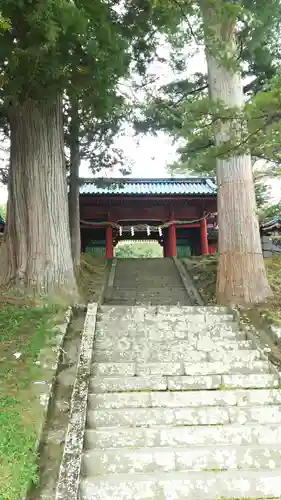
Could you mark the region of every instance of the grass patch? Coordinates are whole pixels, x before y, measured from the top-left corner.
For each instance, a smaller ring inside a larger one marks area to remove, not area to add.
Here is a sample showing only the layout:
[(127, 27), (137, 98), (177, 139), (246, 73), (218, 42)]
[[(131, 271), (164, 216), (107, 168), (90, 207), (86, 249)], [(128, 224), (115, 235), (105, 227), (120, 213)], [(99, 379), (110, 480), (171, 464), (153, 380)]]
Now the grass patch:
[(273, 293), (273, 297), (267, 301), (266, 305), (262, 309), (270, 319), (274, 322), (281, 324), (281, 256), (276, 256), (265, 260), (268, 276)]
[[(215, 294), (216, 290), (217, 260), (217, 256), (202, 257), (196, 257), (185, 260), (185, 264), (190, 272), (197, 287), (205, 302), (209, 305), (216, 304), (216, 298)], [(274, 295), (264, 304), (259, 305), (255, 307), (256, 310), (265, 315), (273, 322), (281, 324), (281, 256), (276, 256), (265, 260), (265, 263), (270, 284)]]
[(187, 259), (183, 261), (191, 275), (197, 288), (203, 299), (207, 304), (212, 305), (216, 304), (216, 298), (215, 294), (216, 290), (217, 259), (217, 255), (209, 255), (211, 256), (194, 257)]
[[(16, 299), (10, 296), (0, 304), (0, 338), (1, 342), (0, 355), (0, 490), (0, 500), (20, 500), (31, 482), (37, 483), (37, 457), (35, 453), (35, 447), (42, 420), (44, 409), (40, 402), (34, 381), (45, 380), (47, 372), (34, 363), (40, 351), (46, 344), (50, 336), (55, 334), (51, 329), (58, 320), (58, 310), (55, 306), (49, 307), (37, 306), (33, 303), (27, 303), (17, 298), (17, 304), (11, 305)], [(14, 354), (21, 354), (18, 358)]]
[[(39, 394), (42, 389), (35, 381), (49, 381), (51, 372), (42, 368), (35, 363), (41, 350), (55, 334), (52, 329), (54, 325), (63, 322), (64, 313), (62, 306), (37, 304), (32, 300), (8, 290), (2, 292), (0, 296), (0, 463), (0, 500), (21, 500), (25, 494), (28, 487), (32, 482), (36, 484), (38, 480), (37, 465), (36, 444), (43, 420), (44, 414), (44, 407), (40, 402)], [(106, 260), (95, 259), (90, 255), (83, 255), (81, 261), (81, 268), (78, 278), (78, 284), (85, 301), (93, 301), (98, 300), (105, 280), (107, 269)]]

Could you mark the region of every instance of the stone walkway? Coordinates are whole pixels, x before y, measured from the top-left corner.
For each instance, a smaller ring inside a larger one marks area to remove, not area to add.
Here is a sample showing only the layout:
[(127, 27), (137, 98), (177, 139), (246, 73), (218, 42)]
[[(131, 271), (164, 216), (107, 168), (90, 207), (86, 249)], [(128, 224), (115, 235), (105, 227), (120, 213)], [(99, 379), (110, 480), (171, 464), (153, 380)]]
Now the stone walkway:
[(281, 498), (281, 395), (279, 375), (260, 350), (247, 339), (232, 315), (224, 309), (211, 307), (141, 306), (117, 306), (103, 306), (97, 321), (93, 354), (92, 375), (90, 380), (87, 415), (80, 485), (80, 500), (204, 500)]
[(141, 304), (160, 305), (191, 305), (190, 298), (185, 289), (179, 273), (174, 263), (173, 259), (164, 258), (154, 259), (118, 259), (115, 273), (113, 290), (109, 297), (106, 297), (106, 303), (117, 305), (137, 305)]

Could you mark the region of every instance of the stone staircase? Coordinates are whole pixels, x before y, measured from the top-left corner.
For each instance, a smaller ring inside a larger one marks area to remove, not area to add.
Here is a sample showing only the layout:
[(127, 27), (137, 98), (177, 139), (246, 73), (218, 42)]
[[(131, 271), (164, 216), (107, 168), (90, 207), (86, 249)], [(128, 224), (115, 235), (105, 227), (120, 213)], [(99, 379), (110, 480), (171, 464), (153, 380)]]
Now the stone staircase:
[(80, 484), (80, 500), (172, 500), (281, 499), (281, 395), (279, 375), (262, 352), (245, 337), (233, 315), (225, 309), (212, 307), (140, 306), (103, 306), (97, 320), (93, 357)]
[(113, 290), (110, 295), (106, 294), (105, 303), (118, 305), (122, 304), (131, 305), (145, 304), (158, 305), (190, 305), (190, 299), (184, 287), (178, 271), (174, 263), (173, 259), (153, 258), (149, 259), (118, 259), (115, 273)]

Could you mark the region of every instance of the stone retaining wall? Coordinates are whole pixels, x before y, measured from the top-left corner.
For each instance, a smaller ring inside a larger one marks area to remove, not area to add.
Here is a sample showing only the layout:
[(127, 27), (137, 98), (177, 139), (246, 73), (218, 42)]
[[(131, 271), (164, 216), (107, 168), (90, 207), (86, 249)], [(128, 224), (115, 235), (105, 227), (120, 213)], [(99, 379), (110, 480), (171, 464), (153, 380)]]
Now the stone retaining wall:
[(276, 243), (272, 237), (268, 236), (262, 236), (261, 240), (262, 244), (262, 249), (264, 258), (269, 258), (273, 256), (273, 255), (280, 254), (281, 256), (281, 246), (276, 244)]

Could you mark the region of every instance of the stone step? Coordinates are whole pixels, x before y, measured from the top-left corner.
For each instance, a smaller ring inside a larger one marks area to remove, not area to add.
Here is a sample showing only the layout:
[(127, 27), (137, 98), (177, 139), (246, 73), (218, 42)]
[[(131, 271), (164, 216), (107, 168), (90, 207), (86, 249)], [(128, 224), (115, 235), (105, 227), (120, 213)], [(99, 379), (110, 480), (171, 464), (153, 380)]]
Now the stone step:
[[(181, 321), (191, 325), (202, 324), (215, 327), (217, 325), (223, 326), (233, 323), (234, 319), (232, 314), (222, 315), (218, 314), (216, 315), (212, 315), (188, 313), (184, 313), (177, 315), (172, 316), (173, 313), (167, 312), (166, 314), (162, 313), (158, 313), (151, 311), (151, 314), (148, 310), (147, 312), (144, 311), (147, 320), (157, 323), (166, 321), (170, 321), (171, 323), (175, 323), (178, 318)], [(139, 306), (135, 306), (135, 309), (141, 308), (145, 308), (147, 304), (144, 304)], [(174, 306), (180, 311), (182, 307), (186, 307), (181, 305), (180, 306), (175, 304)], [(135, 322), (134, 312), (132, 312), (132, 321)], [(129, 311), (125, 314), (125, 318), (129, 316)], [(151, 306), (156, 310), (157, 310), (157, 306)], [(110, 306), (114, 309), (119, 306)], [(117, 298), (113, 295), (114, 301)], [(170, 295), (166, 298), (169, 300)], [(135, 301), (137, 299), (134, 297)]]
[[(139, 351), (145, 348), (147, 350), (149, 345), (153, 349), (161, 349), (163, 352), (165, 347), (174, 352), (179, 350), (176, 344), (179, 344), (188, 351), (193, 350), (211, 351), (216, 350), (225, 350), (229, 351), (238, 350), (255, 350), (254, 344), (245, 338), (245, 334), (241, 333), (233, 333), (227, 332), (223, 335), (219, 336), (215, 335), (214, 336), (204, 335), (204, 341), (200, 341), (200, 334), (182, 331), (156, 331), (146, 332), (148, 331), (137, 332), (133, 335), (128, 330), (128, 334), (123, 336), (116, 334), (114, 337), (113, 332), (106, 337), (101, 331), (96, 336), (94, 342), (94, 350), (112, 350), (116, 351), (118, 346), (124, 346), (125, 349), (133, 349)], [(201, 344), (203, 348), (201, 350)]]
[(82, 475), (97, 476), (109, 474), (122, 474), (143, 473), (199, 470), (204, 471), (246, 469), (271, 469), (275, 467), (281, 468), (281, 454), (279, 445), (265, 446), (256, 445), (254, 446), (205, 446), (186, 448), (139, 448), (134, 450), (129, 448), (112, 449), (102, 450), (89, 450), (84, 452), (82, 460)]
[(89, 410), (87, 416), (87, 424), (88, 428), (108, 427), (146, 427), (161, 426), (165, 425), (170, 426), (196, 426), (210, 425), (239, 424), (250, 423), (254, 422), (258, 424), (273, 424), (281, 422), (281, 405), (273, 405), (271, 406), (227, 407), (223, 406), (210, 407), (210, 406), (175, 408), (146, 408)]
[[(208, 361), (221, 361), (226, 364), (231, 364), (237, 361), (244, 362), (252, 363), (252, 362), (260, 359), (261, 355), (260, 351), (255, 349), (251, 350), (234, 350), (229, 352), (222, 350), (215, 350), (208, 353)], [(203, 351), (197, 351), (202, 352)]]
[(220, 375), (225, 374), (233, 374), (268, 373), (274, 370), (268, 361), (258, 360), (250, 364), (246, 362), (235, 362), (231, 365), (226, 365), (222, 362), (188, 363), (181, 362), (175, 363), (127, 363), (94, 363), (92, 366), (92, 375), (101, 376), (126, 376), (169, 375), (208, 375), (216, 374)]
[(155, 284), (155, 280), (153, 276), (145, 280), (136, 276), (132, 279), (126, 279), (122, 280), (122, 283), (115, 283), (114, 289), (115, 293), (121, 293), (128, 294), (128, 296), (136, 294), (140, 292), (145, 293), (152, 295), (155, 293), (162, 293), (167, 294), (170, 290), (171, 292), (179, 290), (184, 291), (185, 290), (182, 283), (179, 278), (173, 279), (173, 276), (164, 276), (157, 280), (156, 287)]
[[(151, 281), (139, 283), (135, 283), (135, 288), (132, 283), (128, 282), (124, 282), (121, 286), (114, 286), (112, 292), (114, 296), (122, 297), (127, 299), (138, 296), (151, 297), (169, 298), (169, 295), (177, 295), (186, 294), (186, 291), (182, 284), (178, 282), (171, 283), (171, 281), (167, 280), (157, 283), (157, 287), (155, 284), (151, 279)], [(173, 305), (173, 303), (169, 303), (171, 304), (166, 305)], [(160, 306), (166, 304), (159, 304)]]
[(108, 342), (109, 344), (115, 341), (117, 342), (124, 339), (129, 339), (132, 341), (146, 340), (149, 342), (153, 341), (157, 343), (168, 342), (179, 340), (192, 341), (199, 340), (201, 336), (208, 341), (218, 342), (229, 341), (242, 341), (246, 340), (246, 336), (244, 332), (228, 331), (220, 331), (219, 333), (212, 334), (206, 331), (202, 331), (201, 333), (193, 332), (186, 328), (179, 329), (179, 328), (165, 330), (149, 329), (151, 330), (139, 327), (133, 330), (130, 326), (127, 331), (116, 331), (116, 329), (112, 329), (112, 331), (106, 331), (106, 329), (100, 329), (96, 331), (95, 340), (96, 338), (95, 344), (96, 346), (102, 341)]
[(123, 393), (119, 392), (111, 393), (89, 394), (88, 404), (88, 408), (92, 410), (99, 409), (142, 408), (178, 408), (208, 406), (243, 406), (281, 405), (281, 389), (239, 390), (202, 391), (172, 392), (133, 392)]
[(149, 321), (143, 322), (139, 321), (135, 323), (125, 320), (119, 323), (118, 330), (116, 330), (116, 325), (100, 321), (97, 325), (95, 336), (96, 340), (108, 339), (110, 340), (126, 338), (130, 338), (134, 340), (144, 339), (158, 341), (178, 339), (184, 339), (188, 340), (193, 338), (220, 341), (227, 339), (232, 340), (246, 340), (246, 336), (244, 332), (238, 330), (238, 325), (229, 323), (226, 327), (217, 324), (213, 327), (210, 327), (204, 323), (188, 324), (183, 322), (179, 323), (165, 322), (160, 325), (155, 324)]
[[(155, 299), (155, 300), (159, 299), (158, 306), (165, 305), (165, 302), (159, 302), (162, 300), (170, 300), (167, 305), (181, 305), (180, 300), (186, 296), (188, 297), (187, 293), (182, 286), (178, 287), (175, 286), (172, 288), (164, 284), (160, 285), (158, 289), (153, 289), (148, 283), (144, 288), (140, 289), (131, 290), (121, 289), (119, 290), (115, 288), (113, 289), (111, 297), (115, 299), (124, 299), (128, 301), (128, 305), (130, 305), (130, 300), (138, 298), (140, 300), (142, 300), (149, 305), (149, 301)], [(171, 300), (172, 299), (178, 299), (179, 302)], [(152, 303), (151, 305), (157, 305)], [(186, 304), (189, 305), (188, 301)]]
[(173, 322), (184, 321), (188, 323), (206, 323), (204, 324), (228, 323), (234, 321), (234, 315), (230, 312), (221, 313), (210, 311), (206, 308), (198, 308), (194, 311), (194, 306), (186, 306), (188, 305), (180, 306), (154, 306), (144, 305), (140, 307), (132, 306), (117, 305), (115, 306), (102, 306), (98, 318), (119, 318), (117, 319), (125, 318), (129, 318), (133, 321), (140, 318), (156, 322), (166, 320)]
[(280, 498), (281, 492), (281, 469), (270, 471), (262, 469), (255, 470), (233, 470), (217, 472), (213, 471), (183, 472), (161, 472), (150, 474), (128, 474), (110, 475), (98, 477), (90, 477), (82, 480), (80, 488), (80, 500), (103, 500), (109, 498), (116, 500), (205, 500), (255, 499)]
[(254, 348), (252, 341), (248, 340), (226, 340), (228, 339), (221, 340), (217, 340), (205, 338), (202, 338), (197, 341), (196, 345), (196, 349), (200, 351), (210, 351), (222, 349), (223, 350), (246, 350), (250, 349), (250, 350)]
[(179, 297), (182, 298), (186, 293), (184, 289), (180, 288), (167, 289), (165, 286), (164, 290), (161, 288), (157, 290), (146, 289), (133, 292), (129, 290), (113, 290), (112, 298), (116, 299), (117, 298), (129, 300), (133, 298), (144, 299), (142, 300), (156, 299), (167, 300), (174, 299)]
[(246, 362), (251, 363), (261, 358), (261, 354), (259, 350), (255, 349), (250, 350), (244, 349), (234, 349), (230, 350), (220, 349), (209, 351), (205, 351), (189, 350), (181, 351), (176, 348), (171, 350), (159, 349), (155, 348), (152, 352), (150, 349), (139, 351), (132, 351), (129, 349), (121, 351), (120, 349), (105, 349), (95, 348), (93, 354), (93, 362), (130, 362), (135, 361), (148, 363), (149, 362), (157, 363), (158, 362), (176, 362), (183, 361), (192, 363), (203, 362), (221, 361), (225, 364), (231, 364), (235, 362)]
[(191, 336), (186, 340), (179, 339), (167, 341), (156, 340), (149, 340), (145, 338), (133, 339), (126, 337), (114, 339), (113, 338), (101, 339), (96, 339), (94, 343), (94, 349), (112, 349), (116, 350), (129, 351), (133, 353), (140, 353), (144, 351), (148, 351), (152, 352), (156, 349), (165, 352), (169, 349), (169, 352), (178, 352), (194, 350), (203, 351), (223, 350), (228, 351), (245, 350), (249, 350), (253, 349), (253, 345), (252, 341), (246, 340), (227, 340), (227, 339), (215, 341), (216, 340), (206, 338), (198, 340), (198, 336)]
[[(128, 287), (120, 289), (114, 288), (112, 292), (112, 297), (116, 297), (125, 299), (129, 300), (133, 298), (139, 297), (145, 299), (151, 298), (160, 299), (167, 299), (179, 297), (181, 298), (186, 295), (186, 291), (181, 284), (172, 286), (167, 283), (159, 284), (159, 288), (152, 288), (152, 283), (147, 283), (145, 287), (140, 287), (131, 291)], [(174, 304), (171, 301), (170, 304)], [(158, 304), (161, 305), (161, 303)]]
[(260, 374), (212, 375), (176, 376), (160, 376), (132, 377), (128, 376), (120, 377), (92, 377), (90, 380), (90, 390), (95, 393), (116, 392), (147, 391), (167, 391), (210, 390), (222, 388), (226, 389), (235, 388), (268, 388), (279, 387), (280, 383), (278, 374), (265, 374)]
[(179, 447), (225, 445), (265, 445), (276, 445), (281, 446), (281, 424), (234, 424), (202, 426), (181, 426), (175, 427), (169, 426), (129, 428), (131, 427), (86, 429), (85, 434), (85, 449), (100, 448), (114, 448), (127, 447), (131, 448), (146, 447)]
[(171, 303), (176, 305), (180, 303), (181, 304), (187, 304), (191, 301), (190, 300), (188, 296), (185, 296), (180, 299), (178, 297), (174, 299), (169, 298), (165, 299), (161, 298), (157, 299), (149, 298), (145, 299), (133, 298), (128, 299), (124, 298), (112, 297), (112, 296), (109, 298), (105, 298), (105, 302), (112, 305), (112, 306), (116, 305), (125, 304), (140, 306), (147, 304), (159, 305), (166, 304), (171, 304)]
[[(155, 313), (146, 311), (147, 306), (144, 304), (138, 307), (132, 306), (131, 309), (138, 309), (138, 314), (133, 310), (130, 315), (129, 307), (125, 307), (129, 311), (121, 315), (121, 310), (115, 311), (115, 306), (110, 306), (113, 311), (107, 314), (101, 312), (98, 318), (99, 323), (106, 324), (109, 326), (115, 326), (110, 322), (113, 320), (120, 322), (120, 325), (126, 326), (128, 324), (137, 326), (140, 322), (144, 327), (146, 323), (154, 326), (155, 328), (162, 329), (166, 325), (171, 327), (183, 325), (190, 327), (199, 325), (200, 328), (208, 328), (209, 330), (223, 328), (228, 329), (231, 327), (237, 327), (239, 323), (236, 323), (231, 315), (225, 323), (220, 315), (209, 316), (207, 315), (187, 315), (173, 316), (171, 312), (166, 315), (157, 313), (157, 307), (154, 306)], [(211, 318), (215, 318), (215, 321), (211, 322)]]
[[(182, 307), (166, 306), (156, 308), (152, 306), (150, 307), (145, 307), (143, 312), (148, 313), (153, 313), (158, 315), (162, 314), (175, 317), (175, 316), (179, 316), (181, 318), (186, 315), (192, 315), (196, 314), (207, 315), (230, 315), (233, 319), (233, 313), (227, 307), (221, 306), (180, 306)], [(140, 314), (141, 311), (137, 308), (131, 307), (117, 306), (114, 310), (109, 306), (102, 304), (99, 311), (105, 314), (119, 312), (122, 317), (128, 313), (133, 314)]]

